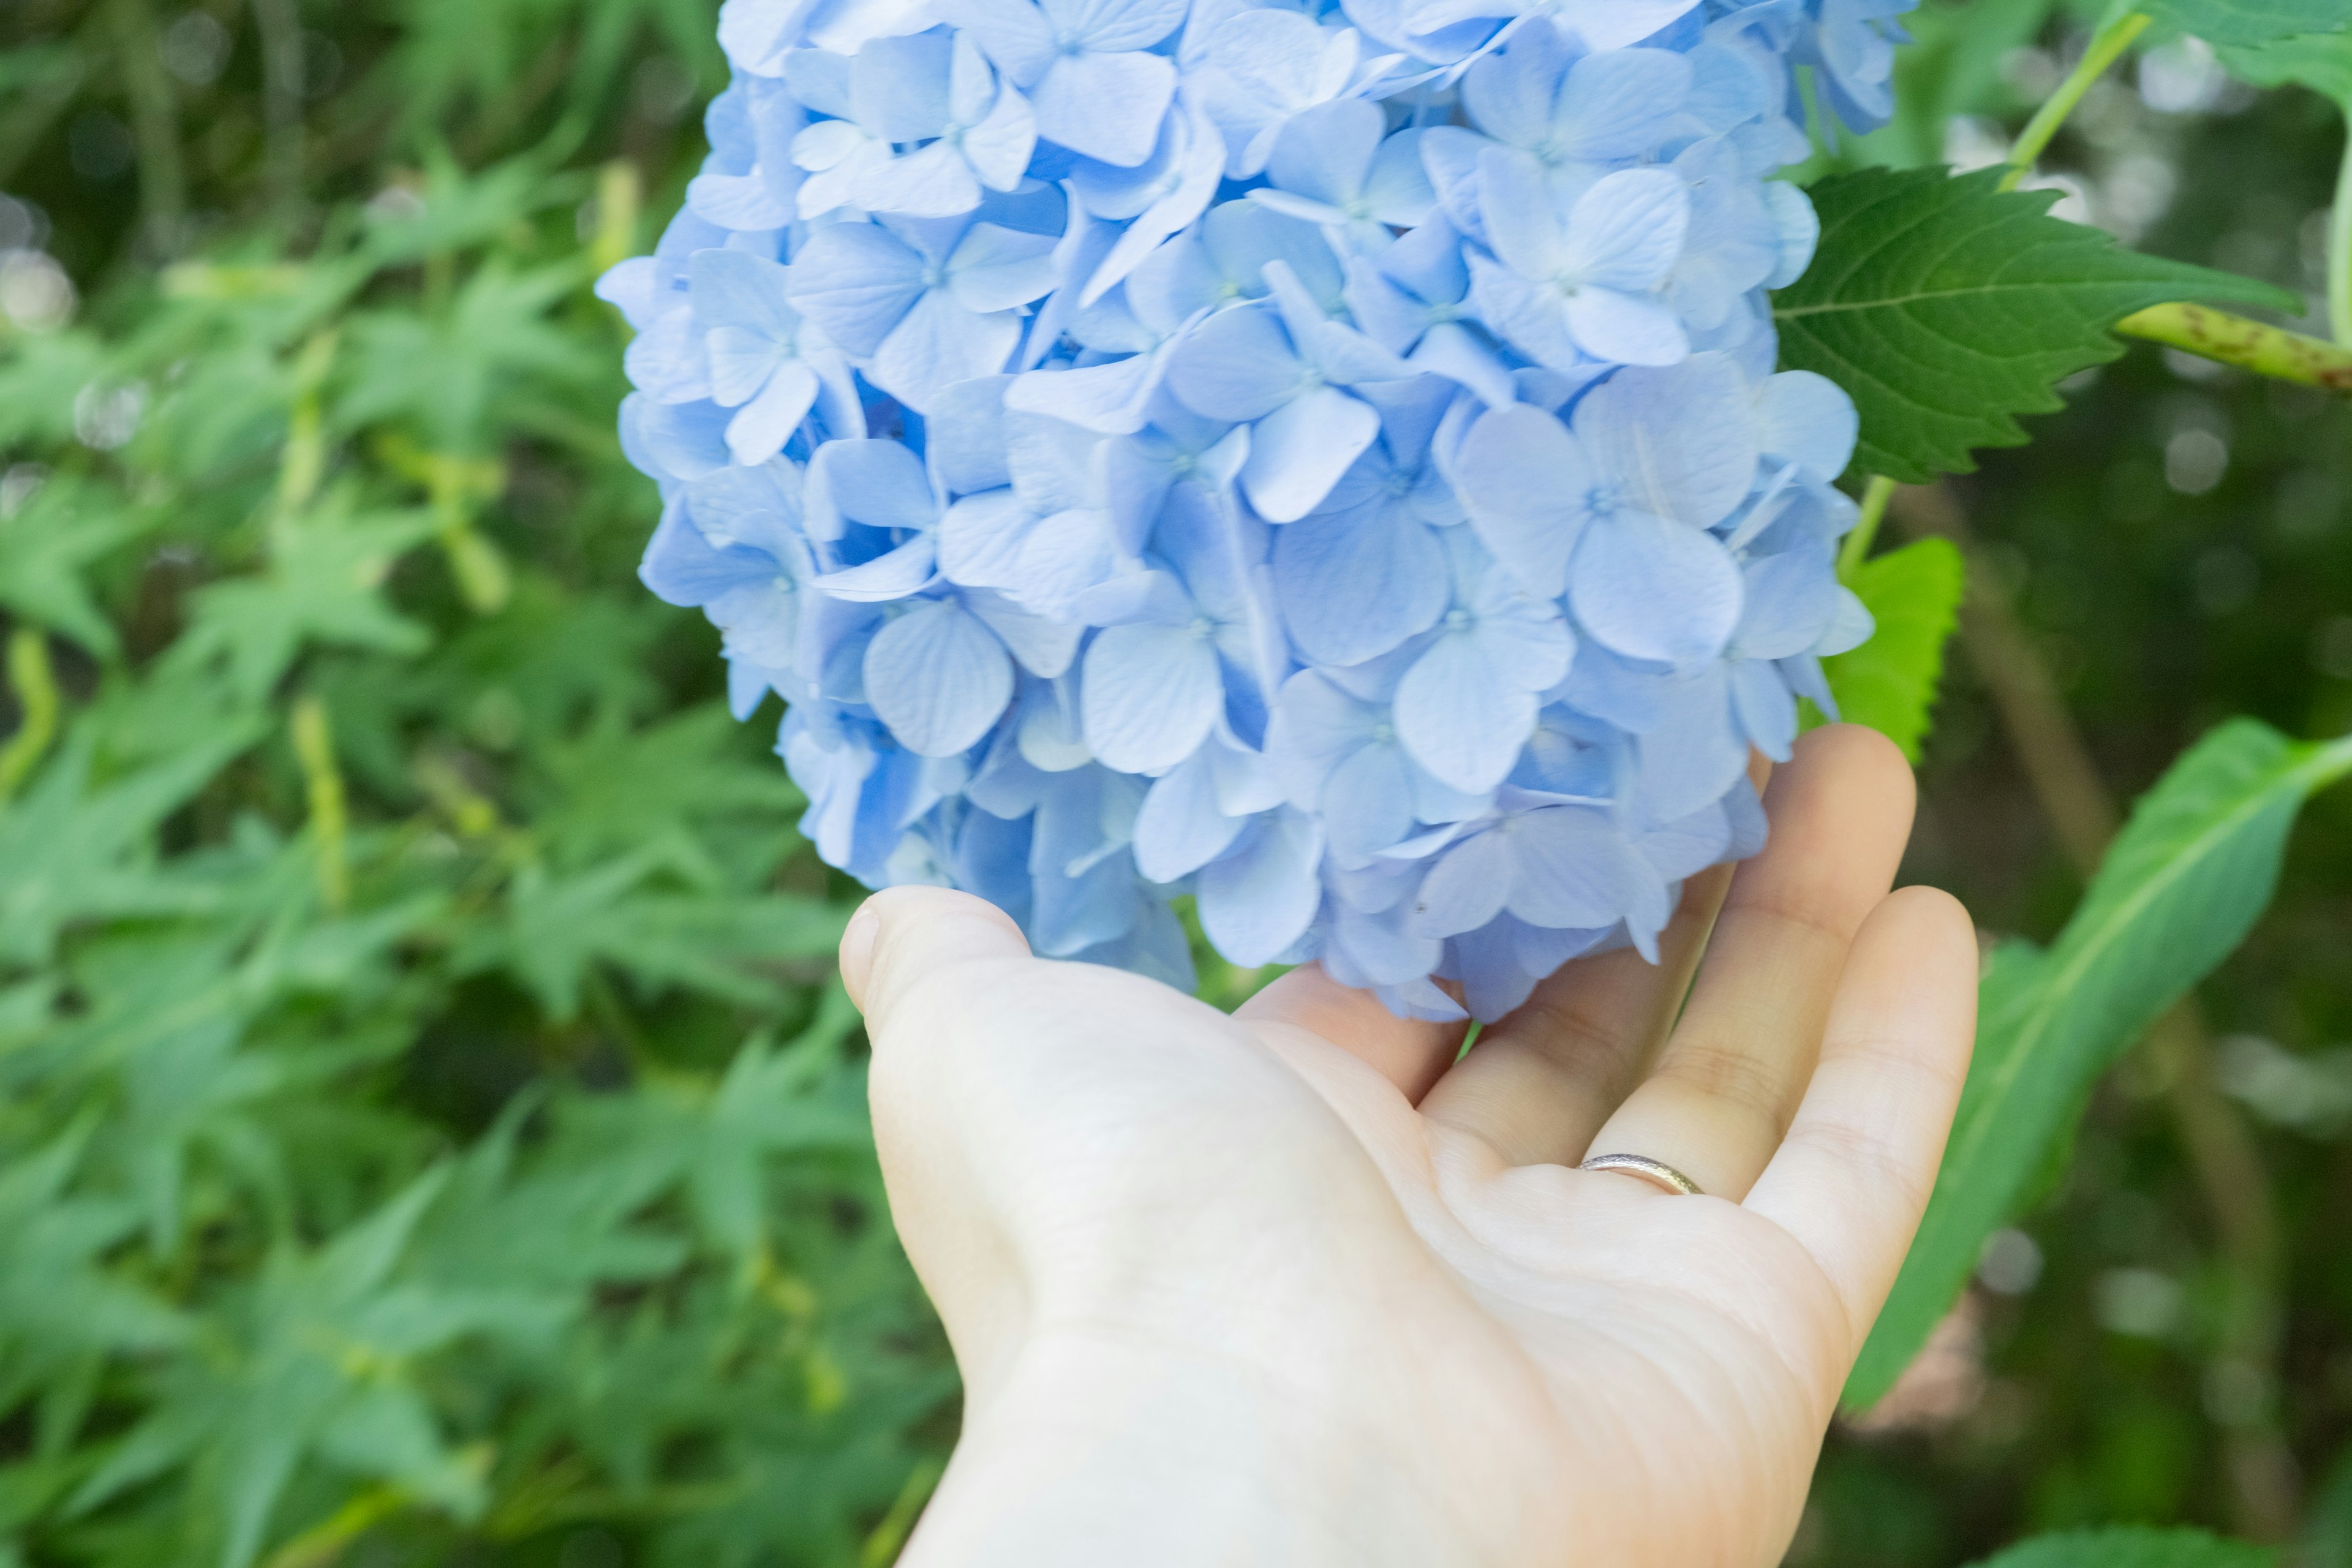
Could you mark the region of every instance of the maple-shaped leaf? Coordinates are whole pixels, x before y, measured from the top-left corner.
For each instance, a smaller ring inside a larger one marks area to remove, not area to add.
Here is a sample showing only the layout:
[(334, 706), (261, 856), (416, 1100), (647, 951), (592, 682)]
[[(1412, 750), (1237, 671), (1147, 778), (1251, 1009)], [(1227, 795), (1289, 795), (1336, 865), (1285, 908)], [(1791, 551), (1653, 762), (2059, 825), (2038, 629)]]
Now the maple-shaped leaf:
[(1955, 175), (1939, 169), (1870, 170), (1831, 177), (1810, 188), (1823, 227), (1818, 255), (1805, 276), (1773, 298), (1784, 365), (1820, 373), (1847, 390), (1862, 415), (1856, 468), (1907, 483), (1924, 483), (1936, 473), (1972, 471), (1974, 448), (2019, 445), (2029, 439), (2017, 416), (2062, 407), (2055, 384), (2075, 371), (2118, 357), (2126, 345), (2108, 330), (2126, 315), (2156, 303), (2195, 298), (2242, 300), (2296, 310), (2299, 299), (2265, 283), (2122, 249), (2105, 232), (2048, 216), (2056, 192), (2000, 192), (1998, 168)]
[(268, 692), (308, 642), (360, 647), (393, 654), (415, 654), (430, 641), (425, 628), (394, 611), (382, 595), (381, 585), (398, 556), (433, 531), (434, 521), (425, 511), (353, 512), (348, 495), (338, 495), (308, 514), (275, 518), (268, 530), (267, 561), (262, 573), (215, 583), (196, 593), (194, 624), (170, 652), (173, 665), (226, 659), (236, 690), (256, 700)]
[(64, 475), (46, 480), (12, 510), (0, 507), (0, 607), (69, 637), (92, 653), (110, 657), (119, 647), (115, 632), (91, 596), (83, 570), (146, 526), (125, 499), (96, 484)]

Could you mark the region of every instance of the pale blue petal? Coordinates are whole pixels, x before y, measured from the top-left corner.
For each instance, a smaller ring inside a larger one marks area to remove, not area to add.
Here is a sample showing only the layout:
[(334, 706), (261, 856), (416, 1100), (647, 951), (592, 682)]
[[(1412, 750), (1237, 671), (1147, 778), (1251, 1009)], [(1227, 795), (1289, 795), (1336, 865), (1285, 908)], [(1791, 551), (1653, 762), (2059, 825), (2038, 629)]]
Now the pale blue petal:
[(1566, 590), (1570, 556), (1590, 516), (1593, 474), (1580, 441), (1553, 416), (1526, 404), (1490, 410), (1468, 430), (1451, 464), (1464, 507), (1481, 542), (1529, 593), (1554, 599)]
[(1408, 928), (1416, 935), (1433, 938), (1447, 937), (1485, 927), (1499, 913), (1511, 896), (1519, 861), (1516, 847), (1504, 834), (1490, 831), (1467, 839), (1443, 852), (1422, 883), (1412, 906)]
[(1085, 654), (1081, 689), (1085, 731), (1091, 749), (1108, 765), (1125, 773), (1153, 773), (1174, 765), (1199, 746), (1216, 721), (1223, 701), (1222, 682), (1213, 647), (1187, 627), (1147, 624), (1110, 626), (1097, 635)]
[(1210, 753), (1204, 751), (1186, 759), (1153, 784), (1137, 820), (1134, 849), (1138, 869), (1149, 879), (1165, 884), (1188, 875), (1223, 854), (1246, 826), (1245, 818), (1225, 814), (1220, 807)]
[(725, 433), (730, 453), (738, 465), (757, 466), (775, 457), (806, 416), (821, 388), (817, 374), (806, 365), (794, 361), (778, 367), (759, 394), (740, 407)]
[(1323, 848), (1323, 834), (1312, 818), (1287, 806), (1255, 822), (1244, 840), (1230, 856), (1202, 869), (1197, 877), (1197, 902), (1203, 931), (1223, 955), (1234, 963), (1249, 968), (1276, 962), (1307, 932), (1322, 899), (1317, 868)]
[(1620, 372), (1588, 395), (1576, 409), (1573, 425), (1597, 471), (1619, 490), (1626, 505), (1701, 529), (1719, 523), (1744, 500), (1755, 480), (1759, 455), (1753, 402), (1737, 367), (1726, 355), (1706, 353), (1669, 369), (1636, 367)]
[(822, 574), (812, 579), (813, 584), (837, 598), (864, 602), (883, 602), (904, 598), (922, 589), (934, 579), (936, 568), (936, 545), (933, 536), (927, 532), (872, 560), (851, 568)]
[(995, 724), (1013, 693), (1013, 662), (993, 632), (950, 600), (925, 601), (885, 626), (866, 648), (863, 670), (866, 700), (908, 751), (926, 756), (953, 755), (970, 749)]
[(1045, 8), (1059, 34), (1093, 50), (1107, 51), (1145, 49), (1161, 41), (1185, 20), (1189, 0), (1045, 0)]
[[(1682, 249), (1689, 219), (1689, 193), (1682, 179), (1664, 169), (1651, 168), (1623, 171), (1604, 177), (1577, 200), (1567, 223), (1565, 238), (1553, 267), (1563, 267), (1587, 286), (1633, 292), (1654, 289), (1662, 283)], [(1549, 211), (1549, 203), (1543, 195), (1529, 193)], [(1490, 178), (1486, 163), (1482, 160), (1481, 181)], [(1490, 206), (1489, 224), (1496, 222)]]
[(1740, 659), (1731, 665), (1729, 676), (1734, 711), (1749, 744), (1776, 762), (1789, 762), (1798, 730), (1798, 715), (1794, 695), (1774, 664), (1756, 659)]
[(1320, 502), (1341, 475), (1371, 444), (1380, 431), (1380, 415), (1369, 405), (1329, 385), (1318, 385), (1285, 404), (1254, 426), (1249, 456), (1241, 471), (1240, 482), (1256, 513), (1272, 522), (1286, 522), (1304, 516)]
[(1057, 281), (1054, 254), (1059, 236), (1031, 233), (985, 222), (974, 224), (955, 249), (947, 268), (948, 287), (956, 302), (970, 311), (983, 313), (1007, 310), (1033, 301), (1049, 291)]
[(1765, 453), (1807, 466), (1820, 480), (1835, 479), (1850, 463), (1858, 437), (1858, 415), (1851, 396), (1826, 378), (1811, 372), (1792, 371), (1773, 375), (1765, 384), (1760, 414), (1760, 447)]
[(1661, 926), (1669, 912), (1664, 878), (1622, 836), (1612, 813), (1602, 808), (1567, 805), (1537, 810), (1513, 821), (1511, 834), (1520, 859), (1507, 907), (1510, 913), (1537, 926), (1577, 930), (1610, 926), (1621, 918), (1638, 928)]
[(1011, 483), (1005, 453), (1004, 422), (1006, 389), (1014, 378), (992, 374), (949, 386), (934, 398), (934, 410), (927, 424), (925, 460), (940, 489), (952, 497), (992, 489)]
[(1386, 652), (1435, 624), (1448, 600), (1445, 558), (1431, 531), (1399, 509), (1374, 504), (1339, 513), (1318, 513), (1283, 527), (1275, 542), (1271, 573), (1284, 623), (1299, 652), (1317, 663), (1350, 666)]
[(1335, 208), (1346, 208), (1363, 194), (1386, 128), (1385, 118), (1378, 106), (1359, 98), (1319, 105), (1290, 119), (1280, 131), (1265, 172), (1276, 188)]
[(1727, 646), (1742, 610), (1742, 582), (1738, 569), (1718, 542), (1704, 531), (1637, 512), (1622, 511), (1591, 521), (1580, 541), (1571, 565), (1569, 599), (1580, 624), (1596, 639), (1622, 655), (1684, 668), (1715, 657)]
[(1664, 48), (1631, 48), (1588, 55), (1570, 69), (1561, 99), (1570, 132), (1560, 151), (1564, 157), (1607, 163), (1643, 156), (1666, 139), (1670, 125), (1680, 113), (1693, 80), (1692, 68), (1685, 57)]
[(1457, 633), (1440, 637), (1413, 665), (1398, 688), (1395, 710), (1397, 734), (1415, 761), (1439, 781), (1457, 790), (1476, 794), (1493, 788), (1507, 776), (1534, 729), (1538, 703), (1535, 696), (1513, 684), (1492, 663), (1477, 637)]
[(889, 331), (924, 293), (922, 258), (883, 228), (870, 224), (836, 224), (819, 228), (804, 243), (796, 258), (786, 298), (799, 312), (819, 325), (832, 340), (854, 356), (872, 355)]
[(852, 59), (849, 74), (851, 117), (870, 134), (888, 142), (919, 142), (939, 135), (949, 120), (949, 90), (953, 42), (949, 35), (935, 32), (915, 36), (877, 38), (865, 45)]
[(1361, 864), (1408, 837), (1414, 821), (1414, 795), (1411, 764), (1394, 743), (1363, 746), (1345, 760), (1331, 774), (1321, 796), (1320, 814), (1334, 855), (1346, 863)]
[(1743, 568), (1745, 609), (1733, 644), (1741, 658), (1771, 660), (1813, 650), (1839, 611), (1834, 562), (1826, 545), (1749, 560)]
[(1297, 394), (1304, 384), (1304, 371), (1281, 324), (1265, 307), (1233, 309), (1210, 318), (1191, 332), (1172, 354), (1168, 373), (1168, 385), (1190, 409), (1210, 418), (1244, 422), (1263, 418)]
[(1727, 667), (1715, 662), (1674, 687), (1662, 705), (1658, 725), (1634, 741), (1639, 767), (1637, 803), (1643, 816), (1654, 822), (1673, 822), (1719, 800), (1744, 780), (1748, 751), (1733, 721)]
[(813, 535), (822, 539), (840, 538), (845, 521), (886, 530), (920, 530), (933, 525), (940, 510), (921, 460), (900, 443), (880, 439), (829, 441), (816, 450), (808, 471), (806, 503)]
[(1578, 344), (1594, 357), (1636, 366), (1671, 365), (1689, 353), (1689, 338), (1677, 315), (1666, 302), (1651, 296), (1632, 294), (1596, 286), (1586, 286), (1565, 302), (1565, 320)]
[(1002, 372), (1020, 338), (1018, 314), (1010, 310), (983, 315), (968, 310), (941, 290), (925, 294), (889, 333), (874, 356), (869, 379), (916, 411), (929, 413), (936, 396), (956, 384)]
[(1130, 166), (1149, 159), (1175, 92), (1176, 72), (1172, 64), (1160, 56), (1136, 52), (1065, 54), (1056, 57), (1030, 93), (1040, 136), (1109, 164)]
[(1056, 679), (1069, 669), (1087, 628), (1078, 625), (1054, 621), (1024, 610), (995, 591), (982, 588), (966, 591), (965, 606), (994, 630), (1024, 669), (1045, 679)]

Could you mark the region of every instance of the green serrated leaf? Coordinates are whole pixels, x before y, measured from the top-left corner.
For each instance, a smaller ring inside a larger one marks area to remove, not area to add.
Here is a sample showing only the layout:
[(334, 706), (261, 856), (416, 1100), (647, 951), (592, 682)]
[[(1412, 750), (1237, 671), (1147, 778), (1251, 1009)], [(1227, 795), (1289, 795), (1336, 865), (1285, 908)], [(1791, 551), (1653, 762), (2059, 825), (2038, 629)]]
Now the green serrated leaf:
[(1844, 1392), (1848, 1407), (1866, 1407), (1890, 1386), (1964, 1286), (1987, 1237), (2012, 1215), (2052, 1144), (2066, 1134), (2097, 1078), (2147, 1026), (2234, 951), (2269, 901), (2295, 814), (2310, 794), (2352, 771), (2352, 737), (2321, 744), (2296, 743), (2260, 721), (2237, 719), (2209, 733), (2141, 800), (2067, 926), (2045, 953), (2021, 942), (2000, 951), (1981, 984), (1977, 1051), (1927, 1215), (1895, 1287)]
[(2296, 84), (2322, 94), (2352, 112), (2352, 30), (2330, 35), (2303, 35), (2256, 46), (2221, 46), (2217, 50), (2220, 59), (2234, 75), (2253, 85), (2269, 89)]
[(1870, 611), (1877, 626), (1870, 640), (1852, 651), (1822, 661), (1843, 721), (1876, 729), (1895, 741), (1916, 766), (1942, 677), (1945, 647), (1955, 625), (1966, 577), (1959, 552), (1948, 539), (1927, 538), (1864, 562), (1849, 584)]
[(2062, 407), (2053, 384), (2077, 370), (2118, 357), (2125, 345), (2107, 330), (2125, 315), (2154, 304), (2191, 298), (2230, 300), (2297, 310), (2300, 300), (2268, 284), (2122, 249), (2104, 232), (2047, 216), (2055, 192), (2000, 192), (1998, 169), (1958, 174), (1927, 170), (1868, 170), (1820, 181), (1810, 192), (1823, 226), (1819, 255), (1804, 277), (1774, 297), (1784, 365), (1820, 372), (1849, 391), (1862, 413), (1856, 468), (1906, 483), (1924, 483), (1937, 472), (1970, 472), (1974, 448), (2021, 445), (2028, 439), (2016, 416)]
[(2193, 35), (2213, 45), (2260, 45), (2300, 35), (2338, 33), (2352, 26), (2352, 16), (2341, 0), (2141, 0), (2140, 6), (2164, 28)]
[(2280, 1557), (2274, 1549), (2218, 1538), (2196, 1530), (2127, 1527), (2045, 1535), (2024, 1542), (1977, 1564), (1974, 1568), (2275, 1568)]

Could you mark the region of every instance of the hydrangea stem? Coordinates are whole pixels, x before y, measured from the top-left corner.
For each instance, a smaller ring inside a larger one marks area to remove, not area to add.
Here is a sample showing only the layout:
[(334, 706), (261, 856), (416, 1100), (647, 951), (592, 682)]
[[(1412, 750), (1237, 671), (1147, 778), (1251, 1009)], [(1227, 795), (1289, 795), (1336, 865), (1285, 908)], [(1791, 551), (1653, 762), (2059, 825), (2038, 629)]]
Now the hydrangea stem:
[(2352, 396), (2352, 348), (2196, 304), (2174, 303), (2151, 307), (2126, 318), (2114, 328), (2120, 334), (2161, 343), (2268, 377)]
[(2010, 167), (2000, 184), (2004, 191), (2017, 188), (2090, 88), (2152, 23), (2149, 16), (2128, 10), (2103, 24), (2094, 36), (2080, 61), (2035, 114), (2013, 144), (2008, 161)]
[(2328, 268), (2327, 292), (2333, 338), (2337, 345), (2352, 351), (2352, 98), (2348, 98), (2341, 106), (2347, 126), (2347, 145), (2339, 171), (2330, 218), (2326, 256)]
[(27, 775), (55, 737), (59, 710), (59, 697), (49, 656), (46, 633), (39, 626), (19, 626), (11, 636), (7, 648), (7, 678), (20, 712), (17, 729), (0, 750), (0, 804), (7, 801)]
[(348, 815), (344, 783), (334, 754), (329, 717), (322, 700), (308, 694), (297, 700), (291, 718), (292, 740), (305, 778), (317, 859), (317, 875), (322, 900), (330, 911), (340, 912), (348, 906), (350, 890), (347, 853)]
[(1837, 565), (1839, 580), (1848, 582), (1868, 557), (1896, 488), (1895, 481), (1881, 476), (1871, 476), (1861, 501), (1858, 520), (1843, 542)]

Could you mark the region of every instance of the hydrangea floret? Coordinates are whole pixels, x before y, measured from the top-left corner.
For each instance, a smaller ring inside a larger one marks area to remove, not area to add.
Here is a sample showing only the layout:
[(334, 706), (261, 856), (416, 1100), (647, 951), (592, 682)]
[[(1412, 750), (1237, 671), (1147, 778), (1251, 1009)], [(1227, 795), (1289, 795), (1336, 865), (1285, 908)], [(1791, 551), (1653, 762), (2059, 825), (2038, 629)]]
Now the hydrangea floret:
[(872, 886), (926, 881), (971, 889), (1015, 916), (1039, 952), (1190, 981), (1175, 899), (1190, 894), (1208, 939), (1238, 965), (1310, 960), (1411, 1016), (1499, 1018), (1570, 957), (1626, 944), (1652, 955), (1685, 877), (1759, 848), (1764, 830), (1746, 758), (1789, 755), (1802, 697), (1834, 710), (1819, 663), (1872, 630), (1833, 565), (1855, 508), (1833, 485), (1855, 443), (1853, 405), (1818, 375), (1780, 373), (1767, 294), (1804, 270), (1818, 232), (1805, 195), (1773, 174), (1806, 153), (1804, 97), (1854, 128), (1885, 118), (1898, 0), (727, 0), (719, 28), (734, 77), (708, 116), (712, 153), (655, 255), (623, 263), (600, 286), (635, 326), (623, 440), (664, 498), (644, 580), (721, 627), (734, 706), (747, 717), (771, 689), (788, 703), (778, 749), (810, 802), (803, 827), (825, 858)]

